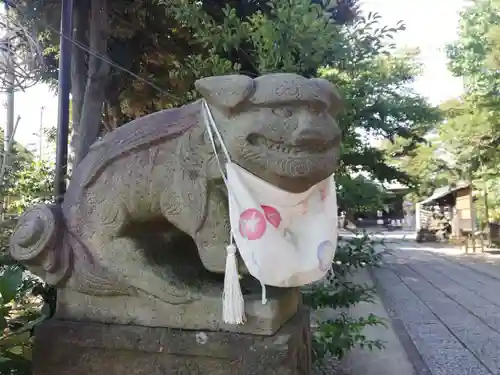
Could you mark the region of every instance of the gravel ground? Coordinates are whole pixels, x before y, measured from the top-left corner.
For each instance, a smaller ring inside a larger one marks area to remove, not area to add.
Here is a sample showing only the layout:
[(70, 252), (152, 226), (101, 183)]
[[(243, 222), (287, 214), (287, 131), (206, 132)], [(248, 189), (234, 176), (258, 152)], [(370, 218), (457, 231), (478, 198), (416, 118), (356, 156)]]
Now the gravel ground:
[(321, 368), (317, 368), (313, 369), (312, 375), (351, 375), (343, 366), (338, 360), (334, 359), (330, 359), (325, 362), (325, 363)]

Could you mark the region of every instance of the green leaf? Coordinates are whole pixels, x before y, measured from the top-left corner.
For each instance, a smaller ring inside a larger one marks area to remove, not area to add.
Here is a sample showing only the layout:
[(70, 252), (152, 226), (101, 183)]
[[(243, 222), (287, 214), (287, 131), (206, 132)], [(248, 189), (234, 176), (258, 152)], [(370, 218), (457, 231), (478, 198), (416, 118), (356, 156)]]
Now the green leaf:
[(20, 345), (25, 345), (29, 344), (29, 341), (31, 336), (30, 332), (26, 332), (11, 334), (4, 336), (0, 339), (0, 349), (4, 350), (8, 349), (15, 354), (19, 354), (18, 350), (19, 349), (15, 349)]
[(21, 286), (23, 281), (23, 269), (19, 267), (8, 267), (0, 276), (0, 294), (4, 303), (7, 303), (15, 299), (18, 290)]
[(3, 336), (6, 338), (10, 338), (11, 336), (18, 337), (26, 337), (26, 335), (30, 336), (31, 333), (30, 333), (33, 328), (40, 323), (46, 319), (47, 319), (47, 316), (43, 315), (35, 319), (30, 321), (25, 324), (20, 328), (6, 335)]

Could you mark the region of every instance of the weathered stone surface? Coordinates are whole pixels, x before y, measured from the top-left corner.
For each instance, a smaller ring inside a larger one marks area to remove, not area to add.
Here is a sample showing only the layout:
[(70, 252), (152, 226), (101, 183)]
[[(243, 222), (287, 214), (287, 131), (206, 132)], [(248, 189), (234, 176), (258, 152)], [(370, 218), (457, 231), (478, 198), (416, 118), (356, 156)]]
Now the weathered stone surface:
[(309, 312), (302, 309), (273, 336), (261, 336), (223, 332), (191, 331), (173, 329), (50, 320), (42, 324), (36, 331), (36, 339), (34, 357), (34, 375), (165, 375), (169, 374), (190, 375), (311, 375)]
[(261, 294), (250, 294), (245, 300), (245, 308), (247, 320), (244, 325), (230, 325), (222, 323), (221, 289), (217, 288), (206, 294), (200, 299), (189, 304), (175, 305), (169, 304), (149, 296), (132, 297), (126, 296), (105, 297), (82, 294), (68, 288), (59, 291), (56, 318), (78, 321), (91, 321), (104, 323), (125, 324), (160, 327), (182, 328), (196, 330), (207, 330), (216, 331), (221, 330), (262, 335), (272, 335), (292, 317), (296, 314), (300, 300), (300, 291), (296, 288), (267, 288), (268, 298), (266, 305), (261, 303)]
[[(48, 283), (96, 298), (89, 297), (90, 304), (97, 304), (104, 315), (114, 310), (115, 321), (120, 322), (125, 315), (134, 316), (138, 311), (135, 307), (148, 296), (169, 304), (179, 311), (190, 308), (181, 306), (199, 306), (199, 316), (205, 314), (203, 299), (211, 298), (210, 286), (214, 280), (205, 270), (222, 274), (225, 268), (226, 246), (230, 239), (227, 195), (215, 154), (203, 121), (202, 102), (198, 100), (183, 107), (161, 111), (135, 120), (108, 134), (92, 146), (90, 152), (75, 169), (62, 206), (37, 206), (21, 217), (11, 239), (11, 256), (25, 264)], [(241, 75), (210, 77), (197, 81), (195, 86), (207, 102), (233, 161), (271, 184), (292, 192), (303, 192), (336, 171), (340, 146), (340, 131), (332, 116), (341, 109), (340, 94), (331, 83), (322, 79), (309, 79), (293, 74), (267, 74), (254, 79)], [(80, 298), (66, 290), (60, 294), (74, 300), (65, 302), (71, 305)], [(155, 324), (145, 320), (143, 315), (142, 324)], [(213, 314), (209, 313), (207, 319), (213, 319)], [(97, 298), (113, 296), (108, 300)]]

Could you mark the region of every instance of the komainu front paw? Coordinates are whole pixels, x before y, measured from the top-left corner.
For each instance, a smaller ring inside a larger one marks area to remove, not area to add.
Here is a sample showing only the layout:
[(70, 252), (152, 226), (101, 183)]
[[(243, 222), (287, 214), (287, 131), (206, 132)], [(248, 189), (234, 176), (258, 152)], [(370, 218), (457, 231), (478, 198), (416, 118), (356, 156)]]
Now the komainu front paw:
[[(226, 247), (229, 245), (224, 243), (224, 244), (213, 245), (207, 246), (198, 246), (199, 255), (204, 267), (210, 272), (219, 273), (225, 273), (226, 261), (227, 254)], [(238, 267), (240, 274), (248, 274), (248, 271), (244, 262), (237, 252), (238, 258)]]

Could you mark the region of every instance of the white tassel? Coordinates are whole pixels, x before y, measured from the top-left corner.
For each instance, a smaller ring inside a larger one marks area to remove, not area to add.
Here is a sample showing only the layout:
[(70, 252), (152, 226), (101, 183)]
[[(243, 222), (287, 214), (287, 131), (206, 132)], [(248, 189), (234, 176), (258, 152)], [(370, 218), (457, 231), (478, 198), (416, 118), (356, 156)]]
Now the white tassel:
[(267, 303), (266, 288), (265, 284), (261, 282), (261, 300), (263, 305)]
[(226, 247), (227, 253), (224, 284), (223, 299), (223, 322), (229, 324), (243, 324), (246, 319), (244, 308), (244, 300), (240, 286), (237, 266), (236, 251), (236, 247), (233, 243)]

